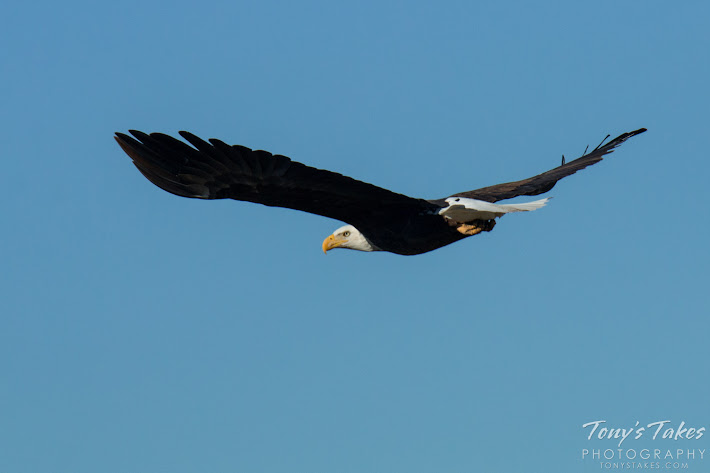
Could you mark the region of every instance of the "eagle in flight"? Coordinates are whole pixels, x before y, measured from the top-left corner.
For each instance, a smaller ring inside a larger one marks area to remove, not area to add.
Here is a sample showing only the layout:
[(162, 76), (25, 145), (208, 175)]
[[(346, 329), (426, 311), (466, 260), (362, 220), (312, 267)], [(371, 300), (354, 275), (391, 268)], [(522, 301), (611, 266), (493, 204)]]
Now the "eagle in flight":
[(386, 251), (403, 255), (414, 255), (428, 252), (484, 231), (492, 231), (496, 219), (507, 213), (535, 210), (545, 205), (548, 198), (525, 203), (500, 204), (496, 202), (520, 196), (534, 196), (550, 191), (559, 180), (598, 162), (628, 139), (647, 130), (642, 128), (621, 135), (604, 144), (606, 139), (590, 152), (565, 164), (564, 155), (560, 166), (530, 178), (453, 194), (445, 198), (430, 200), (410, 197), (330, 171), (313, 168), (279, 155), (238, 145), (228, 145), (217, 139), (206, 141), (184, 130), (178, 133), (190, 144), (161, 133), (147, 133), (131, 130), (129, 135), (116, 133), (115, 139), (141, 173), (154, 184), (168, 192), (179, 196), (203, 199), (233, 199), (299, 210), (335, 219), (347, 223), (325, 239), (322, 246), (324, 252), (338, 247), (364, 251)]

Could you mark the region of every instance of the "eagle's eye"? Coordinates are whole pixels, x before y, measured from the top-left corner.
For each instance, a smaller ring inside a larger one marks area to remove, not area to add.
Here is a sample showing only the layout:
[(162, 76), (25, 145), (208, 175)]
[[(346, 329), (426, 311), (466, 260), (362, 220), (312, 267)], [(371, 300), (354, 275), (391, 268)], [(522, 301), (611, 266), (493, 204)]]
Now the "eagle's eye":
[(343, 231), (343, 236), (347, 238), (348, 237), (350, 236), (350, 231), (345, 231), (344, 233)]

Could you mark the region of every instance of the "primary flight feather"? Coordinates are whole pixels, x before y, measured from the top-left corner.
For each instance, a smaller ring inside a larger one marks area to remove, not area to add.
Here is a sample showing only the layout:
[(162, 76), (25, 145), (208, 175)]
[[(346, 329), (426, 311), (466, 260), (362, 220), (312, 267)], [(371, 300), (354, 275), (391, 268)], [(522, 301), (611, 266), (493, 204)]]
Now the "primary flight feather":
[(364, 251), (385, 251), (405, 255), (421, 254), (493, 228), (497, 218), (507, 213), (534, 210), (543, 206), (548, 199), (516, 204), (499, 204), (495, 202), (515, 197), (539, 195), (552, 189), (557, 181), (601, 160), (629, 138), (647, 131), (642, 128), (621, 135), (574, 160), (531, 178), (458, 193), (442, 199), (428, 200), (406, 196), (330, 171), (313, 168), (278, 155), (237, 145), (228, 145), (217, 139), (203, 140), (188, 132), (178, 132), (189, 144), (165, 134), (130, 131), (132, 136), (117, 132), (115, 139), (145, 177), (160, 188), (179, 196), (204, 199), (233, 199), (299, 210), (343, 221), (348, 224), (327, 237), (322, 246), (324, 251), (336, 248), (346, 248)]

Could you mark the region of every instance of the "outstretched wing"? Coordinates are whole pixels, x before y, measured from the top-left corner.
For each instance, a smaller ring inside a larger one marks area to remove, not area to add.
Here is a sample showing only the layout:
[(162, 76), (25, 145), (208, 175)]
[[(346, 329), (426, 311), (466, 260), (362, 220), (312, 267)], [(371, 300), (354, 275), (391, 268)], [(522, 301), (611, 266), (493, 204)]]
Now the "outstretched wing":
[(471, 191), (454, 194), (449, 197), (462, 197), (481, 200), (489, 202), (494, 202), (524, 195), (536, 195), (549, 192), (559, 180), (602, 160), (605, 155), (611, 153), (617, 147), (630, 138), (646, 131), (645, 127), (631, 132), (623, 134), (603, 145), (601, 144), (591, 152), (579, 158), (536, 176), (523, 180), (495, 185)]
[(254, 151), (239, 145), (230, 146), (219, 140), (211, 139), (207, 142), (188, 132), (181, 131), (180, 135), (194, 147), (165, 134), (157, 133), (148, 134), (131, 130), (132, 137), (122, 133), (116, 133), (116, 140), (123, 150), (132, 158), (135, 165), (146, 178), (159, 187), (178, 196), (206, 199), (219, 199), (228, 198), (303, 211), (355, 224), (377, 209), (390, 205), (399, 207), (408, 206), (420, 207), (430, 205), (425, 201), (400, 194), (332, 172), (309, 167), (285, 157), (258, 150)]

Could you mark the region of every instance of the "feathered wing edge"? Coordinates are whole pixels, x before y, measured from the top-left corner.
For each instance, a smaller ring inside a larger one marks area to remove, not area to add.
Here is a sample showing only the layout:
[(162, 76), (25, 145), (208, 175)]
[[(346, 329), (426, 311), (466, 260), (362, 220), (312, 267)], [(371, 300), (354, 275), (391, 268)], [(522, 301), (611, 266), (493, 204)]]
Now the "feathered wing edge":
[(565, 164), (565, 163), (551, 170), (530, 178), (518, 181), (499, 184), (470, 191), (454, 194), (449, 197), (461, 197), (481, 200), (493, 203), (499, 201), (525, 195), (533, 196), (547, 192), (553, 188), (557, 181), (591, 165), (595, 164), (602, 160), (605, 155), (610, 153), (627, 140), (632, 137), (647, 131), (644, 127), (634, 131), (622, 134), (605, 144), (601, 143), (593, 151)]
[(213, 138), (207, 142), (188, 132), (181, 131), (180, 135), (191, 145), (161, 133), (146, 134), (135, 130), (129, 130), (133, 137), (116, 132), (116, 140), (142, 174), (155, 185), (166, 191), (179, 196), (204, 199), (218, 199), (227, 198), (298, 210), (332, 218), (356, 225), (362, 222), (383, 206), (391, 205), (401, 208), (420, 209), (434, 207), (426, 201), (410, 197), (330, 171), (313, 168), (291, 160), (287, 157), (236, 145), (231, 146)]
[[(130, 131), (137, 139), (122, 133), (116, 133), (115, 139), (124, 152), (132, 159), (135, 166), (149, 181), (164, 190), (175, 195), (192, 198), (211, 199), (217, 198), (214, 185), (210, 186), (206, 175), (200, 180), (194, 176), (191, 183), (185, 181), (184, 177), (190, 162), (189, 156), (194, 150), (187, 146), (183, 149), (179, 148), (185, 144), (177, 140), (165, 139), (159, 141), (155, 135), (152, 136), (135, 130)], [(200, 160), (203, 162), (212, 164), (212, 168), (220, 166), (213, 158)]]

